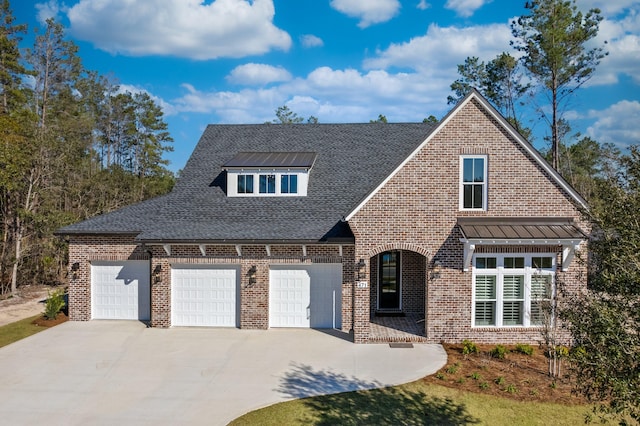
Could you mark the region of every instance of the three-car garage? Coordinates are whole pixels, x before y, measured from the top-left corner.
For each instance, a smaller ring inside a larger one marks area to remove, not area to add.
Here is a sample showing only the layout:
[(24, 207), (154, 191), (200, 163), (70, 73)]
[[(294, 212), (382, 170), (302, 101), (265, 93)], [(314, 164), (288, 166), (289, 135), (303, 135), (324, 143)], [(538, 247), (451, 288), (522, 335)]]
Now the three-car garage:
[[(269, 266), (268, 306), (268, 327), (333, 328), (340, 328), (342, 321), (342, 265), (338, 263), (320, 264), (286, 264)], [(172, 264), (170, 274), (171, 326), (241, 327), (241, 286), (240, 265), (194, 264)], [(91, 265), (91, 283), (92, 319), (121, 319), (145, 321), (151, 319), (151, 283), (150, 262), (146, 260), (127, 260), (123, 261), (94, 261)]]

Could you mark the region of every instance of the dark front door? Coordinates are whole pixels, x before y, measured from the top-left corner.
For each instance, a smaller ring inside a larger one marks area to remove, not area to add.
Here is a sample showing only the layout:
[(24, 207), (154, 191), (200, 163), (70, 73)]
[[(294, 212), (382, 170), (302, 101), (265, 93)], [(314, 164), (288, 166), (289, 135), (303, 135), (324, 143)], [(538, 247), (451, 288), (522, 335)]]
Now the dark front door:
[(379, 309), (400, 309), (400, 252), (396, 251), (385, 252), (380, 255), (379, 268), (379, 292), (378, 296), (379, 304)]

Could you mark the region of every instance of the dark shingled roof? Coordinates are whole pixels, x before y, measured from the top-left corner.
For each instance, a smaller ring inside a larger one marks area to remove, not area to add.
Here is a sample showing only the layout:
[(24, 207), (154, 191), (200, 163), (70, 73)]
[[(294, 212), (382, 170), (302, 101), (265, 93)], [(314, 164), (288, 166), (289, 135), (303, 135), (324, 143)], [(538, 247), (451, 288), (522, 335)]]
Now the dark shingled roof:
[(463, 234), (466, 239), (481, 240), (563, 240), (584, 239), (585, 235), (574, 223), (572, 218), (458, 218), (457, 222)]
[[(434, 129), (436, 125), (424, 123), (368, 123), (364, 124), (234, 125), (210, 125), (206, 129), (171, 193), (78, 223), (61, 229), (57, 234), (92, 234), (137, 233), (138, 240), (150, 242), (228, 242), (353, 241), (353, 236), (348, 226), (342, 219), (356, 207), (421, 144)], [(309, 176), (308, 195), (304, 197), (226, 197), (226, 173), (223, 169), (240, 152), (313, 153), (317, 155)]]

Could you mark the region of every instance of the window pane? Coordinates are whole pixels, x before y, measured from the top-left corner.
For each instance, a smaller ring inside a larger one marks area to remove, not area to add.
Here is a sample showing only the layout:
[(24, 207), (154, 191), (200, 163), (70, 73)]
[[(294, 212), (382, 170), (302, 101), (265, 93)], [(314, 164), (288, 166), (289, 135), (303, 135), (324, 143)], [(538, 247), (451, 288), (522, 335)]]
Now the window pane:
[(538, 301), (531, 301), (531, 308), (530, 325), (542, 325), (544, 321), (543, 306), (544, 302)]
[(551, 269), (553, 266), (553, 261), (552, 257), (533, 257), (532, 260), (532, 266), (533, 268), (542, 269)]
[(495, 302), (475, 302), (475, 314), (474, 325), (479, 326), (491, 326), (495, 325)]
[(245, 176), (246, 180), (245, 189), (246, 189), (246, 193), (252, 193), (254, 192), (253, 185), (253, 175), (249, 175)]
[(549, 275), (533, 275), (531, 278), (531, 299), (542, 299), (549, 298), (551, 294), (551, 285), (552, 277)]
[(474, 159), (474, 182), (484, 182), (484, 159), (480, 158), (476, 158), (478, 159)]
[(496, 298), (496, 276), (489, 275), (485, 276), (476, 276), (476, 292), (475, 294), (476, 300), (490, 300)]
[(505, 257), (504, 260), (504, 266), (505, 268), (514, 269), (520, 269), (524, 268), (525, 260), (524, 262), (524, 257)]
[(495, 269), (497, 264), (497, 259), (494, 257), (477, 257), (476, 260), (476, 268), (479, 269)]
[(504, 299), (523, 299), (524, 295), (524, 276), (504, 276), (503, 283), (503, 293)]
[(523, 302), (503, 302), (503, 325), (509, 326), (512, 325), (523, 325)]
[(473, 186), (471, 185), (464, 185), (463, 190), (463, 208), (468, 209), (473, 208)]
[(285, 194), (292, 193), (297, 193), (297, 175), (281, 175), (281, 193)]
[(473, 182), (473, 159), (469, 158), (465, 158), (464, 160), (463, 158), (463, 182)]
[(483, 185), (473, 185), (473, 208), (483, 208)]
[(237, 192), (240, 194), (249, 193), (253, 193), (253, 175), (238, 175), (237, 182), (238, 183), (237, 188)]
[(260, 175), (259, 178), (259, 192), (262, 193), (275, 193), (275, 175)]

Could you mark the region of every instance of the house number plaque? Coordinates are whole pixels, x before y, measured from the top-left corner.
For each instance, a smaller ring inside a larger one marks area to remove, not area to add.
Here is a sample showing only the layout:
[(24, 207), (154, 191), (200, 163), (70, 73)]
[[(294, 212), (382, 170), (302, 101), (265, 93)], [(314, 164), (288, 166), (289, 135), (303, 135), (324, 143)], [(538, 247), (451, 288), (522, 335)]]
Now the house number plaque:
[(357, 284), (357, 288), (367, 288), (368, 286), (368, 282), (366, 281), (358, 281)]

